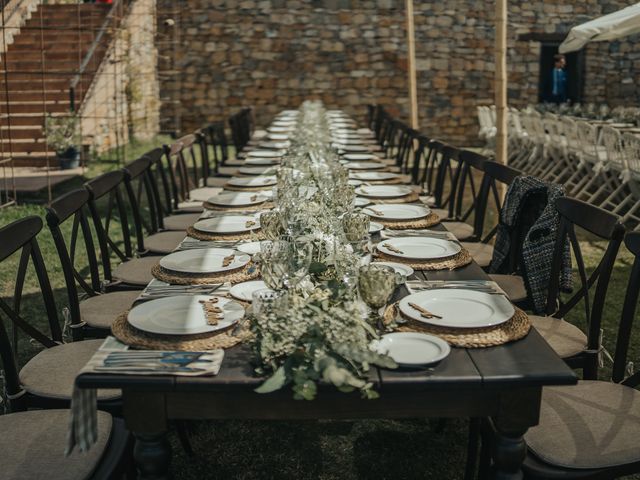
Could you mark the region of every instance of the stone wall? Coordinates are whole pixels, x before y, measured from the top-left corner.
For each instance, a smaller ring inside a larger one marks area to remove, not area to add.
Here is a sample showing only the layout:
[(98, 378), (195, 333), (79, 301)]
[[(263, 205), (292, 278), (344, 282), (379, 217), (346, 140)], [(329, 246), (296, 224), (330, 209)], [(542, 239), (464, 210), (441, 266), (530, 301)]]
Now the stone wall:
[(159, 89), (157, 70), (157, 50), (154, 42), (155, 36), (156, 0), (134, 0), (130, 6), (121, 28), (114, 37), (79, 111), (83, 136), (83, 144), (90, 145), (99, 153), (127, 143), (133, 138), (139, 140), (149, 139), (158, 133), (160, 112)]
[[(166, 57), (161, 83), (163, 129), (187, 132), (210, 121), (223, 119), (243, 105), (254, 106), (258, 123), (264, 123), (279, 110), (296, 106), (305, 98), (320, 98), (331, 108), (340, 107), (364, 119), (366, 103), (381, 103), (403, 118), (408, 118), (404, 0), (186, 0), (182, 2), (158, 0), (158, 20), (163, 41), (159, 54)], [(493, 103), (494, 52), (493, 3), (468, 0), (432, 1), (414, 1), (420, 123), (423, 133), (460, 145), (477, 144), (476, 105)], [(621, 0), (536, 0), (529, 2), (509, 2), (509, 96), (511, 105), (519, 107), (538, 101), (540, 38), (561, 38), (573, 25), (628, 5)], [(634, 77), (640, 62), (640, 45), (632, 38), (628, 41), (589, 46), (586, 55), (586, 100), (616, 103), (639, 99)], [(164, 25), (169, 18), (174, 22), (173, 28)]]

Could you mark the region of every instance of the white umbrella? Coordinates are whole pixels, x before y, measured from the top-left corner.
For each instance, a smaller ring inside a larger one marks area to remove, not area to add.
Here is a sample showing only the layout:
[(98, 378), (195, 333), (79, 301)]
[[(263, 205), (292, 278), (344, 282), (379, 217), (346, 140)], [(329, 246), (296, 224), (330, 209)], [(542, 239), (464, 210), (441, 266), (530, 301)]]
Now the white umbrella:
[(613, 40), (633, 34), (640, 33), (640, 2), (623, 9), (574, 27), (573, 27), (564, 41), (559, 47), (559, 53), (566, 53), (578, 50), (591, 41), (602, 41)]

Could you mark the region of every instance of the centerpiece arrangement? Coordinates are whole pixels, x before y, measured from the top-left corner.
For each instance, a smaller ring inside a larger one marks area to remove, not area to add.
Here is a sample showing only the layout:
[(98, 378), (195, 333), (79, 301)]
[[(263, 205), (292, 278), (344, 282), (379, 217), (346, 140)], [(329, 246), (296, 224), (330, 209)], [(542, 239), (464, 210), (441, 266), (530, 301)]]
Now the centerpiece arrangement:
[(390, 267), (371, 263), (371, 247), (368, 216), (354, 210), (355, 190), (349, 183), (349, 171), (341, 163), (338, 148), (333, 141), (342, 121), (338, 114), (326, 111), (319, 102), (305, 102), (299, 111), (285, 113), (277, 122), (287, 129), (288, 148), (276, 170), (276, 185), (273, 189), (274, 209), (260, 215), (261, 229), (267, 240), (261, 243), (261, 250), (256, 256), (265, 284), (271, 289), (255, 292), (252, 304), (253, 348), (257, 358), (257, 371), (269, 378), (256, 390), (261, 393), (273, 392), (291, 383), (296, 399), (314, 399), (318, 389), (318, 382), (323, 381), (345, 392), (359, 390), (364, 398), (376, 398), (368, 372), (371, 364), (394, 369), (395, 363), (390, 357), (374, 352), (369, 346), (383, 326), (377, 310), (389, 301), (398, 283), (398, 274)]

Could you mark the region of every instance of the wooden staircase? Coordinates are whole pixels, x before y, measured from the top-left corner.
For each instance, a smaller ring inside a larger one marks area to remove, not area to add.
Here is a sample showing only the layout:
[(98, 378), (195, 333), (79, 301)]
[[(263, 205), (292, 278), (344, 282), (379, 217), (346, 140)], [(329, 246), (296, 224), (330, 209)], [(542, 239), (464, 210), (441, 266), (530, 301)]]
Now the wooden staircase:
[[(14, 160), (14, 166), (41, 166), (56, 165), (55, 152), (47, 148), (44, 130), (44, 120), (47, 113), (64, 115), (70, 111), (70, 83), (79, 72), (80, 66), (89, 52), (107, 16), (111, 5), (89, 4), (54, 4), (40, 5), (16, 36), (4, 55), (0, 55), (0, 158), (7, 159), (10, 155)], [(79, 107), (109, 46), (110, 35), (103, 35), (80, 78), (75, 91), (75, 108)]]

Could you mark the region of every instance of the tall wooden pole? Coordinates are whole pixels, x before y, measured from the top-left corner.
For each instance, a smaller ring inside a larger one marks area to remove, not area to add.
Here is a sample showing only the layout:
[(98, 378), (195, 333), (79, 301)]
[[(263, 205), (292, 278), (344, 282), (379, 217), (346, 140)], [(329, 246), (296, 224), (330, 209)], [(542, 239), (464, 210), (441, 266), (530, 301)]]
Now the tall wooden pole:
[(417, 90), (417, 85), (415, 61), (415, 42), (414, 21), (413, 0), (406, 0), (406, 24), (408, 47), (408, 73), (409, 95), (410, 105), (411, 127), (417, 130), (419, 128), (418, 119)]
[(501, 163), (506, 164), (508, 160), (507, 141), (507, 116), (508, 114), (507, 103), (507, 0), (495, 0), (495, 88), (496, 122), (496, 144), (495, 149), (496, 161)]

